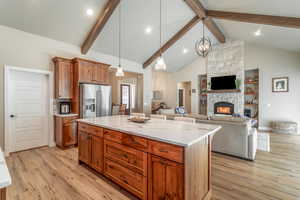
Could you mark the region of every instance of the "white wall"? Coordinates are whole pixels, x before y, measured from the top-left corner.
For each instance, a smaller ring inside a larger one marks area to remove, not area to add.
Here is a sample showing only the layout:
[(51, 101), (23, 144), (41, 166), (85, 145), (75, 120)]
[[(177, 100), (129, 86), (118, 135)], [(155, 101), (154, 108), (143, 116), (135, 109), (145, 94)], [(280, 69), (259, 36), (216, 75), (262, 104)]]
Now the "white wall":
[(181, 82), (186, 82), (191, 81), (191, 89), (196, 89), (196, 93), (192, 93), (191, 96), (191, 112), (194, 113), (198, 113), (198, 92), (199, 94), (198, 88), (199, 90), (198, 81), (198, 76), (201, 74), (205, 74), (206, 72), (206, 59), (202, 58), (199, 58), (192, 63), (190, 64), (178, 71), (173, 73), (169, 73), (168, 79), (167, 82), (167, 91), (168, 91), (166, 99), (168, 100), (166, 102), (169, 107), (175, 108), (177, 105), (177, 84)]
[[(3, 26), (0, 26), (0, 80), (1, 82), (0, 93), (0, 144), (3, 148), (4, 124), (4, 107), (3, 103), (4, 95), (3, 79), (4, 65), (8, 65), (20, 67), (44, 69), (45, 70), (53, 70), (53, 64), (51, 59), (56, 56), (69, 58), (78, 57), (86, 58), (116, 66), (118, 59), (108, 55), (98, 53), (94, 51), (90, 51), (86, 56), (81, 55), (79, 47), (43, 37), (31, 34), (21, 31)], [(144, 85), (144, 94), (151, 93), (151, 81), (147, 81), (151, 75), (148, 70), (143, 70), (142, 65), (137, 63), (126, 60), (122, 60), (125, 70), (140, 73), (144, 73), (145, 84)], [(144, 95), (144, 102), (146, 106), (145, 109), (149, 110), (148, 106), (151, 104), (151, 99), (149, 99), (148, 95)]]
[[(245, 68), (250, 69), (259, 68), (260, 74), (260, 88), (259, 107), (260, 111), (259, 115), (261, 127), (269, 127), (270, 122), (273, 120), (285, 120), (296, 121), (300, 126), (300, 53), (291, 52), (258, 45), (246, 44), (245, 49)], [(281, 77), (283, 76), (288, 76), (289, 80), (290, 92), (286, 93), (272, 93), (272, 78), (277, 77)]]

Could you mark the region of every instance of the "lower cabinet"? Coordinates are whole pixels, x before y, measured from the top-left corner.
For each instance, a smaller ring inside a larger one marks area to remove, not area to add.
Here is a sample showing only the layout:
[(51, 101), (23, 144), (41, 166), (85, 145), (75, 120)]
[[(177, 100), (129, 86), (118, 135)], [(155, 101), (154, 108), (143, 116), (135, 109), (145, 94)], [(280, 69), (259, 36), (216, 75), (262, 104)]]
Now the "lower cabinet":
[(103, 154), (103, 138), (98, 137), (94, 136), (92, 136), (91, 141), (91, 156), (92, 154), (91, 161), (92, 167), (99, 172), (102, 172), (103, 170), (104, 157)]
[(147, 178), (140, 174), (121, 165), (113, 161), (106, 159), (105, 158), (104, 167), (104, 175), (108, 177), (114, 181), (115, 182), (122, 186), (127, 190), (135, 195), (141, 199), (146, 200), (147, 198)]
[(92, 149), (91, 150), (92, 144), (92, 136), (89, 134), (85, 132), (79, 131), (78, 134), (78, 146), (79, 156), (79, 160), (87, 164), (91, 164), (91, 160), (92, 154), (91, 155)]
[(55, 141), (57, 146), (61, 148), (66, 148), (77, 144), (77, 123), (76, 121), (77, 117), (60, 117), (56, 116), (55, 119)]
[(184, 166), (175, 162), (164, 159), (153, 155), (148, 155), (148, 180), (149, 178), (148, 187), (148, 200), (184, 200)]
[[(162, 156), (154, 155), (153, 152), (160, 155), (159, 151), (152, 150), (150, 151), (145, 151), (139, 150), (140, 146), (136, 148), (127, 145), (128, 141), (123, 139), (123, 133), (120, 133), (112, 135), (110, 131), (95, 128), (85, 124), (81, 125), (79, 124), (78, 130), (79, 134), (78, 149), (79, 147), (79, 161), (83, 162), (119, 185), (137, 197), (142, 200), (184, 200), (184, 164), (176, 161), (181, 156), (173, 156), (181, 153), (182, 152), (172, 146), (164, 144), (156, 145), (162, 152)], [(148, 143), (147, 141), (143, 144), (148, 148)], [(153, 146), (148, 149), (155, 149)], [(167, 157), (171, 159), (171, 160), (165, 158)], [(137, 141), (139, 138), (135, 138)]]

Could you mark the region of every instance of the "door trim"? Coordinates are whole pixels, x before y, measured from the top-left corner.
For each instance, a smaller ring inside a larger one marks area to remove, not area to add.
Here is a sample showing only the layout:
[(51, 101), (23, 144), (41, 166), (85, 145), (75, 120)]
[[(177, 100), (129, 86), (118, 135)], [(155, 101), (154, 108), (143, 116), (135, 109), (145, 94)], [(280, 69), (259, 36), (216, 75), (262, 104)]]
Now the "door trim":
[(53, 86), (54, 82), (53, 72), (45, 70), (41, 70), (29, 68), (18, 67), (7, 65), (5, 65), (4, 68), (4, 150), (5, 156), (9, 156), (11, 152), (10, 145), (10, 132), (8, 123), (9, 121), (9, 113), (8, 109), (9, 97), (9, 91), (8, 86), (11, 74), (11, 71), (20, 71), (33, 73), (46, 75), (48, 84), (48, 89), (49, 93), (48, 100), (48, 114), (49, 112), (48, 121), (49, 128), (48, 133), (48, 146), (51, 147), (55, 146), (54, 137), (54, 125), (53, 110), (54, 96), (53, 92), (54, 90)]

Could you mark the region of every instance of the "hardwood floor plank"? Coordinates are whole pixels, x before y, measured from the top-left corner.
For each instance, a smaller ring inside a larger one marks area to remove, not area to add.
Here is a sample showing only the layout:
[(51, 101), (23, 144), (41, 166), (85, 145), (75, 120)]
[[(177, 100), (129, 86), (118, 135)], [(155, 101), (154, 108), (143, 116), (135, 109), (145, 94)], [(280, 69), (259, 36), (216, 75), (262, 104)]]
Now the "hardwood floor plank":
[[(98, 175), (91, 170), (78, 164), (77, 156), (78, 152), (76, 148), (64, 150), (44, 147), (44, 148), (15, 153), (10, 156), (7, 161), (12, 178), (13, 185), (8, 188), (7, 195), (8, 200), (92, 200), (129, 200), (135, 198), (104, 177)], [(212, 176), (213, 200), (300, 200), (300, 136), (291, 136), (275, 134), (271, 134), (271, 152), (263, 152), (259, 151), (255, 162), (248, 161), (237, 158), (215, 153), (212, 156)]]

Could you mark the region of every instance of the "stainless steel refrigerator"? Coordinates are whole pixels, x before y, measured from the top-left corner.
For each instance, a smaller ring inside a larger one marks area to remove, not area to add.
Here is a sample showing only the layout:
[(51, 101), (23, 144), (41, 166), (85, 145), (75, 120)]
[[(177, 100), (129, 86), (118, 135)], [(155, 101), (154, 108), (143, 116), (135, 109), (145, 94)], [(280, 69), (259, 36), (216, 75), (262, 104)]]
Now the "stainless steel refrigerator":
[(89, 118), (94, 117), (107, 116), (111, 115), (112, 102), (111, 97), (111, 86), (100, 85), (90, 84), (80, 84), (80, 117), (83, 118)]

